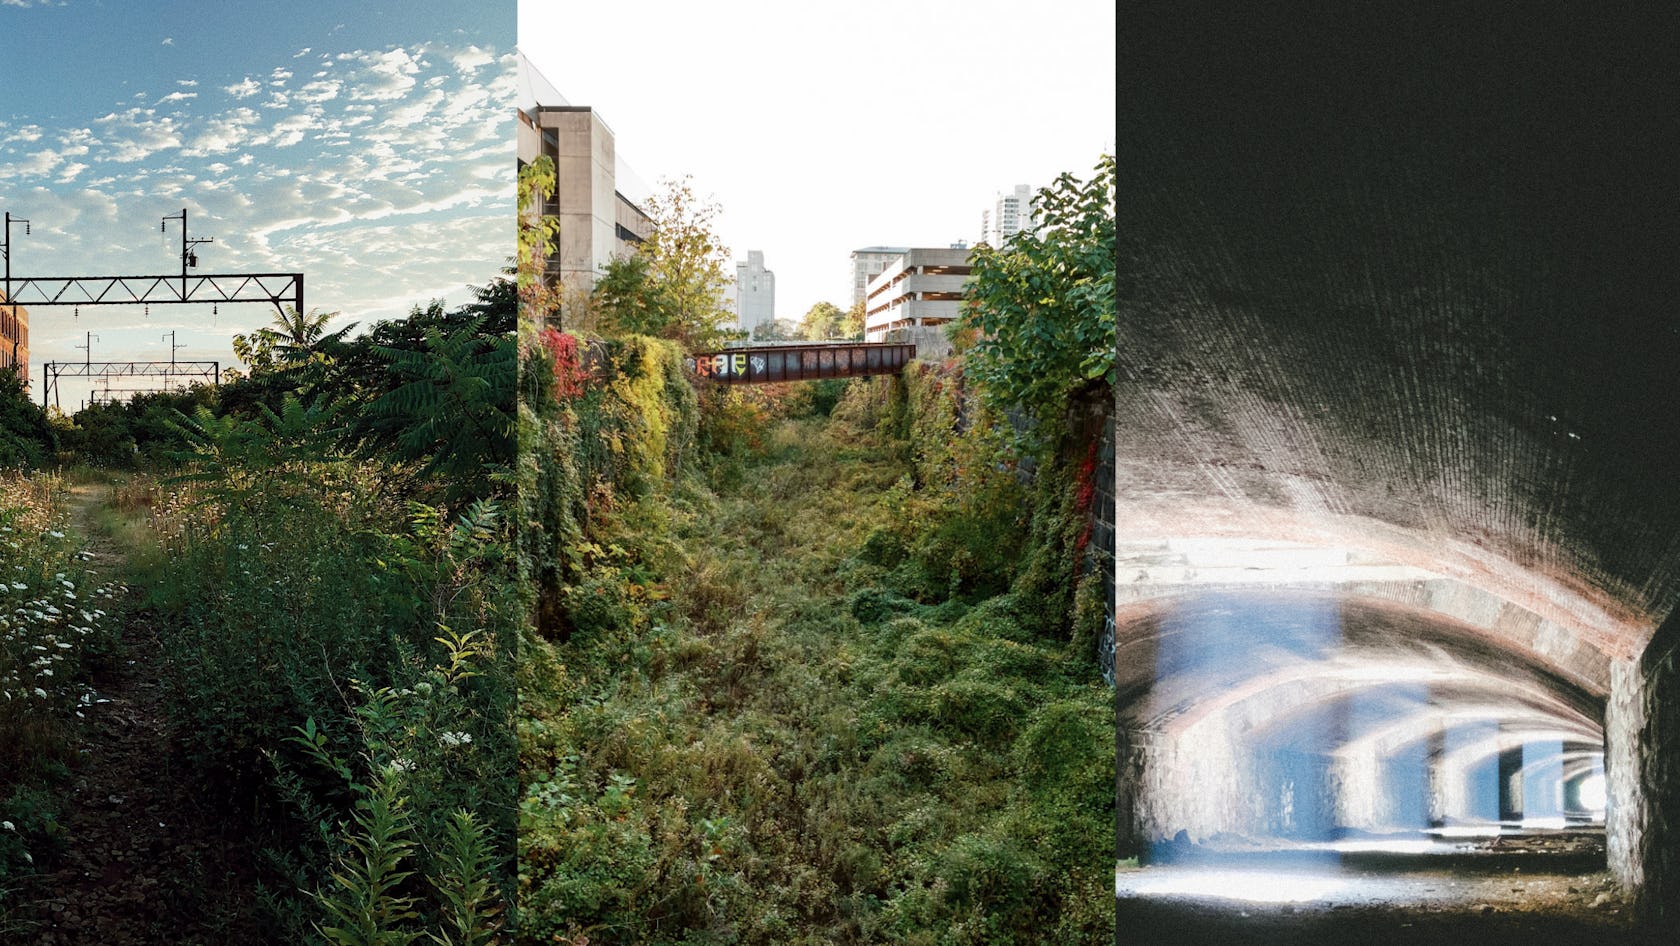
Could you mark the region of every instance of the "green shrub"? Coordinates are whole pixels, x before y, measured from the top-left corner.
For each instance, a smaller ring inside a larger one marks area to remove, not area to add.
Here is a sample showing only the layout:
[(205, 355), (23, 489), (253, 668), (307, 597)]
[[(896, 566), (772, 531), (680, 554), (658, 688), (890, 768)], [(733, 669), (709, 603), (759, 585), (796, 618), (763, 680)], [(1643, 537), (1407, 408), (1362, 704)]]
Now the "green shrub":
[[(264, 877), (276, 930), (312, 922), (336, 942), (403, 942), (341, 916), (346, 909), (365, 917), (382, 909), (362, 895), (385, 881), (336, 869), (353, 883), (322, 899), (306, 895), (324, 884), (327, 868), (364, 844), (402, 861), (423, 876), (435, 874), (458, 812), (471, 812), (483, 848), (499, 852), (484, 880), (508, 890), (511, 868), (514, 737), (508, 722), (514, 698), (508, 645), (524, 605), (512, 576), (508, 528), (495, 502), (478, 502), (452, 517), (439, 508), (386, 495), (375, 472), (349, 463), (321, 463), (243, 472), (238, 502), (217, 483), (175, 489), (152, 510), (169, 531), (150, 603), (163, 645), (173, 731), (204, 790), (251, 820), (248, 835), (272, 846), (275, 872)], [(393, 900), (389, 921), (412, 933), (437, 928), (457, 906), (444, 891), (398, 885), (417, 913), (411, 925)], [(365, 806), (389, 783), (392, 792), (378, 828)]]
[(939, 683), (932, 688), (930, 714), (935, 723), (983, 744), (994, 746), (1003, 744), (1013, 737), (1027, 711), (1027, 704), (1018, 689), (1008, 683), (958, 678)]
[(903, 561), (908, 553), (903, 538), (890, 529), (877, 527), (869, 532), (858, 554), (858, 558), (868, 563), (890, 568), (895, 567)]
[(565, 593), (564, 606), (571, 619), (575, 632), (582, 635), (595, 635), (623, 631), (631, 627), (636, 617), (636, 612), (627, 593), (624, 580), (614, 572), (592, 574)]
[(915, 603), (881, 588), (863, 588), (851, 595), (848, 606), (850, 613), (862, 624), (876, 624), (895, 616), (903, 614), (914, 608)]

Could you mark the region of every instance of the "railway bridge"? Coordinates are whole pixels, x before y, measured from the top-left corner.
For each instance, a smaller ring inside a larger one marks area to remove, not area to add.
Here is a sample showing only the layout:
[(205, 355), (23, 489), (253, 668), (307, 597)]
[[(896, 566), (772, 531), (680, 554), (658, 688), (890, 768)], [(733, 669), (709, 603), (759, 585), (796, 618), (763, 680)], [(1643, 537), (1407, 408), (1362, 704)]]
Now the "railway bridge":
[(767, 345), (724, 349), (694, 353), (684, 364), (697, 378), (724, 384), (760, 384), (899, 373), (915, 358), (916, 346), (912, 344), (846, 342)]

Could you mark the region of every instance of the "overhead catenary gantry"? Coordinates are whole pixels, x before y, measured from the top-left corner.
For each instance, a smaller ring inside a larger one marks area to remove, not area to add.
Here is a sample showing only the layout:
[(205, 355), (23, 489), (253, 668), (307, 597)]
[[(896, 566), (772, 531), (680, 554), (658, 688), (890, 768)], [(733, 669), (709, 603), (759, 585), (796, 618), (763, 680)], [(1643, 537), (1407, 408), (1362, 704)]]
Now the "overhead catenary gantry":
[(88, 331), (84, 344), (76, 347), (88, 352), (83, 362), (45, 362), (42, 366), (42, 406), (46, 408), (49, 402), (59, 407), (59, 378), (64, 377), (85, 377), (104, 386), (94, 393), (105, 393), (108, 401), (111, 393), (154, 393), (158, 389), (111, 388), (111, 378), (162, 378), (162, 390), (169, 390), (172, 382), (220, 384), (220, 361), (177, 361), (173, 355), (181, 346), (174, 344), (174, 331), (163, 337), (171, 342), (170, 361), (92, 361), (91, 356), (92, 343), (99, 337)]
[[(12, 272), (12, 224), (21, 222), (27, 235), (31, 221), (5, 213), (0, 252), (4, 262), (3, 299), (7, 305), (19, 307), (66, 306), (99, 305), (135, 305), (166, 304), (211, 304), (214, 311), (221, 303), (269, 303), (283, 314), (286, 304), (304, 312), (304, 273), (191, 273), (198, 265), (196, 247), (214, 241), (207, 237), (192, 237), (188, 231), (188, 209), (162, 217), (159, 231), (165, 233), (171, 220), (181, 222), (180, 273), (170, 275), (13, 277)], [(42, 404), (56, 398), (59, 377), (105, 378), (108, 387), (110, 377), (163, 377), (166, 388), (171, 378), (199, 379), (219, 383), (219, 363), (214, 361), (177, 362), (172, 333), (170, 361), (92, 362), (91, 357), (91, 334), (88, 340), (89, 357), (80, 363), (44, 362)]]
[(4, 290), (7, 303), (26, 307), (95, 305), (206, 304), (266, 302), (283, 311), (287, 302), (301, 312), (304, 306), (304, 273), (244, 273), (208, 274), (188, 272), (198, 264), (195, 246), (211, 242), (213, 238), (192, 238), (187, 231), (187, 211), (184, 207), (179, 214), (165, 215), (159, 228), (166, 232), (169, 220), (180, 219), (182, 226), (180, 274), (116, 276), (16, 277), (11, 272), (11, 224), (23, 222), (27, 234), (29, 221), (5, 213), (5, 240), (0, 245), (0, 253), (4, 258)]

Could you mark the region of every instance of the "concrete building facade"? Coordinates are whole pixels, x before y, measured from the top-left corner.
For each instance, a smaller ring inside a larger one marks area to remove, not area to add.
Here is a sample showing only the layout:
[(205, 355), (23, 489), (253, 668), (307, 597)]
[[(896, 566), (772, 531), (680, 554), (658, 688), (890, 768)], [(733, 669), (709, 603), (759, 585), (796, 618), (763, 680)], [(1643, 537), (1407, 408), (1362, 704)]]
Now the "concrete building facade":
[(773, 323), (775, 318), (775, 282), (774, 273), (766, 268), (762, 251), (752, 250), (747, 253), (747, 261), (736, 263), (735, 298), (736, 324), (739, 329), (751, 333), (761, 325)]
[(992, 207), (982, 212), (982, 220), (980, 240), (995, 248), (1002, 247), (1008, 238), (1023, 230), (1029, 230), (1034, 226), (1036, 198), (1035, 190), (1029, 185), (1017, 185), (1010, 193), (999, 193)]
[(866, 297), (866, 288), (870, 280), (910, 249), (906, 247), (872, 246), (851, 251), (852, 282), (854, 290), (851, 304), (855, 305)]
[(614, 134), (600, 115), (590, 107), (571, 105), (521, 56), (516, 157), (521, 168), (543, 155), (555, 162), (556, 193), (540, 207), (525, 210), (553, 216), (560, 222), (554, 252), (547, 264), (548, 277), (559, 282), (567, 299), (588, 293), (611, 259), (631, 252), (653, 233), (653, 223), (641, 206), (648, 194), (617, 154)]
[(889, 332), (941, 326), (959, 317), (965, 284), (970, 274), (969, 249), (961, 247), (910, 248), (868, 282), (866, 287), (865, 340), (872, 342), (887, 341)]

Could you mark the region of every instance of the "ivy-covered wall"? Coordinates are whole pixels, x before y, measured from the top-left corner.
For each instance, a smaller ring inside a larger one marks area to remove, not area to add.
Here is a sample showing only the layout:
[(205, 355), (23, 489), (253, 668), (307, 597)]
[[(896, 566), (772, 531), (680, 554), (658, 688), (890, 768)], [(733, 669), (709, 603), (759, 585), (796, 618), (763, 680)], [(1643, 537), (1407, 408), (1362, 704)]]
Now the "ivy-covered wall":
[(623, 498), (643, 495), (669, 479), (693, 453), (698, 427), (697, 396), (682, 370), (682, 350), (673, 342), (637, 336), (579, 344), (575, 337), (547, 330), (532, 331), (522, 341), (520, 424), (520, 501), (526, 527), (521, 530), (522, 564), (535, 594), (536, 628), (541, 635), (564, 637), (572, 628), (564, 602), (575, 590), (591, 557), (600, 552), (590, 540), (590, 524), (616, 508)]

